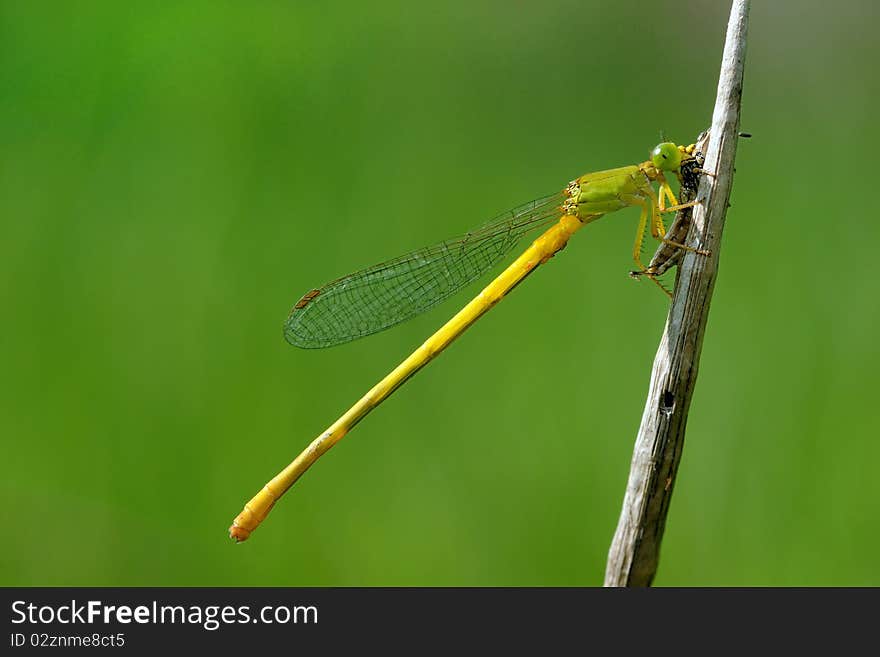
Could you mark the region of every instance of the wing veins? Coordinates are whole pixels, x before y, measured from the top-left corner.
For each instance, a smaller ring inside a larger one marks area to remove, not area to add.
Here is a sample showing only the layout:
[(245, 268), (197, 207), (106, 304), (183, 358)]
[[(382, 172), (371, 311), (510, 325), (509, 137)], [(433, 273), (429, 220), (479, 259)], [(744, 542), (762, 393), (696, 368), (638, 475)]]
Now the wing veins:
[(554, 194), (517, 207), (464, 234), (412, 252), (344, 276), (308, 293), (293, 309), (285, 324), (285, 337), (291, 344), (305, 348), (319, 348), (343, 343), (383, 330), (422, 313), (444, 300), (491, 268), (528, 232), (560, 216), (561, 194)]

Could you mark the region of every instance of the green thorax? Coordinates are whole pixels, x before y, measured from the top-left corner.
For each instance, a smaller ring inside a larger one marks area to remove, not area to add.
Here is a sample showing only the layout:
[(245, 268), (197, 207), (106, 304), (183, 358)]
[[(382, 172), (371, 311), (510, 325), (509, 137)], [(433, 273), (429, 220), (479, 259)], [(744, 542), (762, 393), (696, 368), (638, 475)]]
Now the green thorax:
[(657, 199), (652, 187), (652, 182), (659, 182), (661, 186), (669, 187), (663, 172), (671, 172), (680, 177), (680, 164), (692, 156), (693, 146), (683, 147), (667, 141), (656, 146), (651, 153), (651, 159), (639, 164), (585, 174), (570, 183), (564, 191), (566, 198), (562, 208), (565, 213), (577, 217), (585, 223), (596, 219), (604, 214), (635, 205), (643, 205)]
[(659, 172), (648, 161), (640, 165), (633, 165), (586, 174), (571, 182), (564, 192), (567, 198), (563, 206), (564, 211), (579, 218), (586, 223), (595, 219), (604, 214), (624, 208), (634, 204), (635, 200), (650, 196), (650, 185)]

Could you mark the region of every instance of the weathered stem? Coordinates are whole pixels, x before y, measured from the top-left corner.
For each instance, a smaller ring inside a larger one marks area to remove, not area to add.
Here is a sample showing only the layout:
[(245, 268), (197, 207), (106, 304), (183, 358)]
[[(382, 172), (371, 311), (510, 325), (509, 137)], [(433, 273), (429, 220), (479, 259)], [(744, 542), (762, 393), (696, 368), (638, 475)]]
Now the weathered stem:
[(703, 168), (716, 175), (703, 177), (698, 193), (701, 203), (694, 208), (689, 245), (709, 250), (710, 257), (686, 252), (679, 268), (674, 296), (652, 371), (648, 396), (634, 450), (622, 511), (609, 553), (605, 578), (605, 586), (649, 586), (656, 572), (664, 527), (683, 446), (687, 417), (696, 380), (703, 338), (719, 260), (721, 238), (733, 179), (733, 170), (739, 130), (740, 108), (748, 20), (749, 0), (734, 0), (729, 21), (715, 106)]

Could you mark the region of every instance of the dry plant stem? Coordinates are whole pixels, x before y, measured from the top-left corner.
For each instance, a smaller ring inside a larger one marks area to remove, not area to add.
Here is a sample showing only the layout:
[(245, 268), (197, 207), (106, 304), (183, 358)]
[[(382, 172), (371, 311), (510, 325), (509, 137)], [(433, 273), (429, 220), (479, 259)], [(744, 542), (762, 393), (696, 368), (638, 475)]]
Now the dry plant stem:
[(683, 445), (688, 412), (695, 384), (704, 333), (717, 270), (721, 239), (731, 188), (738, 135), (749, 4), (749, 0), (734, 0), (728, 26), (720, 77), (704, 167), (716, 176), (703, 176), (698, 192), (701, 203), (694, 208), (689, 245), (711, 251), (708, 257), (686, 252), (679, 268), (674, 296), (652, 371), (648, 396), (636, 442), (621, 515), (609, 552), (605, 578), (605, 586), (649, 586), (656, 572), (664, 528)]

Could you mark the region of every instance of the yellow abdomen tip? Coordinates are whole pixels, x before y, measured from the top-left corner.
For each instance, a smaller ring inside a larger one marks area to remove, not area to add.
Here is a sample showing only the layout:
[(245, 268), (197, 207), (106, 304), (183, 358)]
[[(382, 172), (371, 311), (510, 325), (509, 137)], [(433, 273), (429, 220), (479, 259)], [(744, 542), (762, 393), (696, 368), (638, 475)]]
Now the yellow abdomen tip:
[(238, 543), (242, 542), (248, 539), (252, 531), (240, 526), (234, 521), (229, 530), (229, 534), (230, 538), (235, 540)]

